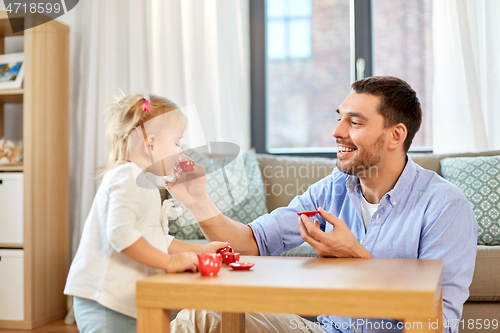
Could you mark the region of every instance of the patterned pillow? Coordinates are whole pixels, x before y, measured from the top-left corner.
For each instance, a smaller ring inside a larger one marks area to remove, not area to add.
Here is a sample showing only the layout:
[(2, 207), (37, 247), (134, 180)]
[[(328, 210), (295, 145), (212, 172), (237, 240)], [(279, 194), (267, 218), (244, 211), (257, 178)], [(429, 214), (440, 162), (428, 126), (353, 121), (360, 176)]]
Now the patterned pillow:
[(464, 193), (471, 205), (478, 223), (478, 245), (500, 245), (500, 156), (492, 156), (490, 157), (472, 157), (446, 158), (441, 161), (441, 165), (443, 177), (459, 187)]
[[(216, 160), (218, 165), (226, 165), (224, 168), (224, 173), (220, 170), (207, 174), (207, 192), (219, 209), (227, 216), (235, 220), (246, 224), (267, 213), (267, 208), (265, 198), (263, 181), (255, 151), (251, 150), (242, 154), (233, 161), (222, 158)], [(178, 239), (203, 239), (205, 238), (194, 218), (190, 212), (176, 200), (174, 198), (174, 203), (176, 207), (182, 207), (183, 213), (178, 219), (169, 222), (169, 233)], [(186, 153), (190, 157), (198, 164), (206, 166), (211, 164), (211, 160), (204, 156), (192, 150)]]

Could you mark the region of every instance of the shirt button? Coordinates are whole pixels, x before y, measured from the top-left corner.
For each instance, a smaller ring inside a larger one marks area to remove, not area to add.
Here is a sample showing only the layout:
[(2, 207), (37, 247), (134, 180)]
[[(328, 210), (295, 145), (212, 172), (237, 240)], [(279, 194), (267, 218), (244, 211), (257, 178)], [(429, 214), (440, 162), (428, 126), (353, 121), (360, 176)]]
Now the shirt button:
[(363, 240), (362, 241), (361, 239), (360, 244), (363, 244)]
[(377, 214), (376, 219), (379, 219), (379, 214)]
[(396, 205), (396, 201), (393, 201), (393, 205)]

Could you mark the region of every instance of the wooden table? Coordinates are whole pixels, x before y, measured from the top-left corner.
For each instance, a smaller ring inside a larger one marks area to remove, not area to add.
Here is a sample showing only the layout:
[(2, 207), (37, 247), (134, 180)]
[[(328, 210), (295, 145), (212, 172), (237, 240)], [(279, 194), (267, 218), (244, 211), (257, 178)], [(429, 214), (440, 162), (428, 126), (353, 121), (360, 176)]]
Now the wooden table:
[(392, 259), (351, 259), (284, 257), (264, 257), (242, 256), (240, 262), (251, 262), (256, 264), (251, 271), (235, 271), (224, 265), (217, 277), (202, 277), (198, 274), (188, 273), (156, 275), (137, 282), (136, 304), (138, 308), (138, 333), (161, 332), (170, 332), (170, 309), (200, 309), (222, 311), (222, 332), (244, 332), (244, 312), (291, 313), (308, 316), (320, 314), (364, 318), (393, 318), (405, 322), (405, 332), (442, 332), (441, 324), (442, 312), (442, 260)]

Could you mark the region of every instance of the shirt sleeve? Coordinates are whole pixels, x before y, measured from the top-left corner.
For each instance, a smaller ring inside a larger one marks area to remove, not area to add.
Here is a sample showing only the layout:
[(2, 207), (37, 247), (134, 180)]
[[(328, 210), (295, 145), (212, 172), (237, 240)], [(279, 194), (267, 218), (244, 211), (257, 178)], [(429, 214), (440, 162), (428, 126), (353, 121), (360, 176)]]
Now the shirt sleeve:
[(464, 198), (452, 201), (448, 204), (441, 205), (445, 208), (439, 210), (438, 215), (430, 219), (432, 223), (423, 226), (419, 249), (419, 259), (443, 259), (443, 316), (444, 332), (458, 332), (458, 322), (461, 317), (464, 303), (469, 295), (469, 287), (472, 281), (477, 249), (477, 223), (469, 203)]
[(166, 246), (167, 250), (166, 253), (169, 253), (168, 249), (172, 242), (175, 238), (174, 236), (167, 234), (166, 236), (165, 234), (166, 242)]
[(279, 208), (268, 214), (262, 216), (249, 224), (256, 239), (259, 250), (260, 256), (276, 256), (303, 243), (298, 226), (298, 212), (317, 210), (320, 206), (324, 207), (323, 203), (326, 197), (325, 192), (331, 190), (332, 177), (328, 176), (311, 186), (301, 195), (295, 197), (287, 207)]
[(140, 192), (141, 189), (136, 185), (128, 175), (118, 175), (111, 180), (108, 192), (109, 196), (109, 201), (106, 224), (106, 231), (107, 239), (115, 250), (120, 252), (138, 241), (142, 235), (140, 231), (136, 229), (135, 225), (141, 214), (141, 208), (144, 206), (143, 197)]

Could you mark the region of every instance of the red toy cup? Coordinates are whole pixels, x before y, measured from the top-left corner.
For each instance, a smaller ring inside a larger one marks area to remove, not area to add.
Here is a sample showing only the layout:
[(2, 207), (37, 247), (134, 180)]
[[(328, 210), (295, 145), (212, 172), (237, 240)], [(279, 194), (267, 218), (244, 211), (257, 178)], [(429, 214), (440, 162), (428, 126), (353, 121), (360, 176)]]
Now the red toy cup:
[(185, 172), (190, 172), (194, 171), (195, 162), (191, 160), (187, 161), (180, 161), (180, 166), (184, 173)]
[(228, 265), (231, 263), (239, 262), (240, 256), (240, 254), (239, 253), (231, 252), (226, 252), (222, 254), (223, 259), (226, 265)]
[(202, 254), (197, 254), (199, 261), (198, 269), (202, 276), (217, 276), (221, 266), (222, 262), (222, 256), (217, 253), (206, 253)]
[(218, 253), (222, 255), (227, 252), (233, 252), (233, 251), (230, 245), (227, 246), (222, 248), (216, 251)]

